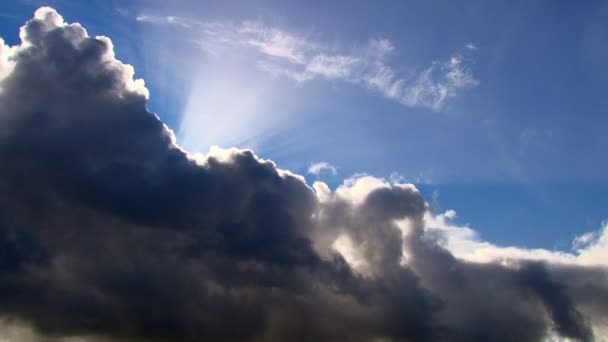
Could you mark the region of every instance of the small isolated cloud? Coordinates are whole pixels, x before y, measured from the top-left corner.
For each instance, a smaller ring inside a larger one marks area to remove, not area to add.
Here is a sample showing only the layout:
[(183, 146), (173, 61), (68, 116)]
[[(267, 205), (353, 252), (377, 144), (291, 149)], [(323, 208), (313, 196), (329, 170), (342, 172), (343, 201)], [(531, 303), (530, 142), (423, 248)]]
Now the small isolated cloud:
[(478, 48), (475, 44), (471, 43), (467, 43), (469, 44), (466, 44), (466, 48), (470, 50), (474, 50), (472, 51), (478, 50)]
[[(219, 22), (197, 22), (173, 16), (138, 16), (137, 20), (153, 24), (172, 24), (176, 26), (192, 28), (188, 31), (197, 39), (204, 50), (214, 55), (224, 47), (253, 50), (257, 53), (255, 64), (262, 71), (268, 72), (271, 76), (288, 78), (298, 82), (305, 82), (313, 80), (339, 80), (360, 85), (377, 92), (408, 107), (422, 107), (435, 111), (441, 111), (447, 102), (465, 90), (475, 87), (480, 83), (475, 77), (467, 60), (457, 54), (453, 54), (444, 60), (433, 61), (424, 67), (405, 67), (394, 63), (390, 57), (396, 48), (393, 42), (385, 38), (371, 39), (361, 47), (349, 49), (329, 47), (321, 41), (315, 40), (310, 37), (267, 25), (259, 21), (245, 21), (238, 25)], [(407, 77), (396, 70), (410, 69)]]
[(337, 170), (334, 166), (329, 163), (325, 162), (319, 162), (311, 165), (308, 169), (308, 173), (314, 175), (319, 176), (324, 173), (330, 173), (331, 175), (335, 175), (337, 174)]

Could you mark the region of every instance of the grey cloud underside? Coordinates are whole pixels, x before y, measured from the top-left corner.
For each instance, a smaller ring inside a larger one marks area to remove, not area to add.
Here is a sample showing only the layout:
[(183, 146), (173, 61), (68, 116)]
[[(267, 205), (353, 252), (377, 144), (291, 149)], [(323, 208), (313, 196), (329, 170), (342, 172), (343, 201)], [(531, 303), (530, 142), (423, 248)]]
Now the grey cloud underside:
[[(24, 44), (13, 58), (14, 68), (0, 86), (0, 316), (33, 325), (41, 339), (75, 336), (103, 337), (112, 340), (251, 340), (304, 341), (331, 340), (462, 341), (532, 341), (542, 339), (551, 329), (564, 336), (587, 341), (593, 339), (589, 319), (608, 315), (606, 269), (522, 262), (517, 267), (468, 263), (455, 258), (438, 244), (437, 238), (424, 233), (422, 215), (429, 209), (417, 190), (396, 185), (371, 191), (361, 203), (333, 194), (321, 201), (299, 177), (278, 170), (273, 163), (259, 159), (250, 151), (232, 151), (229, 158), (211, 155), (201, 163), (185, 153), (174, 142), (171, 132), (146, 107), (146, 95), (131, 89), (125, 66), (113, 59), (108, 40), (89, 38), (79, 25), (58, 25), (57, 13), (47, 9), (24, 26)], [(357, 273), (330, 243), (345, 234), (370, 264), (371, 274)], [(404, 237), (394, 221), (409, 218), (411, 231)], [(407, 262), (402, 262), (404, 248), (407, 252)]]

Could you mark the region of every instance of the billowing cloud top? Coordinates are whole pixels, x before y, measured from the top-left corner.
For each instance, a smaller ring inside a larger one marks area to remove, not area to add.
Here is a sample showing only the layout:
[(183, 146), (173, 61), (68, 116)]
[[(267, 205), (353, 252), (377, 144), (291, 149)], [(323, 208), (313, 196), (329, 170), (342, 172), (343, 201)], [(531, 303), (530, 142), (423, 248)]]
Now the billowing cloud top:
[(133, 80), (133, 68), (116, 60), (108, 37), (91, 38), (79, 24), (67, 24), (55, 10), (42, 7), (21, 30), (21, 44), (12, 48), (0, 43), (0, 280), (0, 337), (24, 341), (62, 340), (77, 337), (86, 340), (158, 340), (175, 341), (226, 340), (309, 341), (313, 340), (532, 341), (555, 335), (586, 341), (601, 337), (602, 317), (608, 316), (608, 286), (605, 266), (516, 258), (507, 263), (486, 259), (474, 263), (454, 256), (445, 243), (450, 227), (431, 230), (428, 205), (413, 185), (391, 183), (372, 177), (353, 178), (334, 191), (319, 181), (311, 188), (301, 178), (246, 150), (214, 148), (207, 156), (189, 155), (178, 146), (171, 131), (146, 106), (148, 93), (142, 81)]

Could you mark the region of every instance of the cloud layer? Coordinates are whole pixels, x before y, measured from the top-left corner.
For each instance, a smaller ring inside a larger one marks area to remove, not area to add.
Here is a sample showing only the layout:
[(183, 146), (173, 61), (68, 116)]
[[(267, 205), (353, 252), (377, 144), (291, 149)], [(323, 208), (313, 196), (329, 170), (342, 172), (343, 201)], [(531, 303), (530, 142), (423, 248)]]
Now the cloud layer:
[[(116, 60), (109, 38), (91, 38), (79, 24), (67, 24), (55, 10), (41, 7), (20, 31), (21, 45), (0, 48), (0, 191), (0, 337), (20, 336), (23, 341), (62, 340), (77, 337), (92, 341), (152, 340), (156, 341), (245, 340), (283, 341), (356, 340), (428, 341), (451, 340), (534, 341), (553, 335), (586, 341), (599, 337), (603, 317), (608, 316), (606, 262), (584, 267), (580, 262), (563, 263), (547, 258), (511, 258), (508, 263), (489, 258), (475, 262), (451, 252), (447, 245), (456, 228), (432, 229), (428, 205), (413, 185), (387, 182), (373, 177), (352, 178), (334, 191), (320, 181), (309, 187), (302, 178), (247, 150), (214, 148), (206, 155), (190, 155), (176, 144), (172, 131), (146, 108), (148, 93), (142, 80), (133, 80), (133, 68)], [(343, 77), (349, 60), (324, 56), (306, 65), (323, 77)], [(250, 41), (252, 47), (297, 63), (305, 58), (287, 46)], [(471, 82), (458, 71), (459, 59), (447, 63), (448, 77), (455, 85)], [(604, 240), (591, 237), (580, 239), (589, 251)]]
[[(391, 56), (396, 48), (389, 39), (371, 39), (362, 47), (354, 49), (342, 49), (316, 41), (306, 36), (266, 25), (258, 21), (245, 21), (237, 25), (220, 22), (201, 22), (181, 17), (139, 15), (136, 20), (151, 24), (175, 26), (187, 32), (209, 54), (220, 56), (228, 49), (254, 50), (257, 54), (255, 62), (258, 69), (269, 73), (274, 76), (290, 78), (297, 82), (304, 82), (317, 79), (326, 80), (339, 80), (364, 86), (408, 107), (424, 107), (434, 111), (441, 111), (448, 101), (463, 91), (477, 86), (479, 82), (474, 76), (469, 65), (469, 59), (462, 54), (456, 53), (446, 60), (436, 61), (425, 67), (410, 70), (409, 75), (401, 75), (391, 61)], [(471, 52), (478, 48), (469, 43), (465, 47)]]

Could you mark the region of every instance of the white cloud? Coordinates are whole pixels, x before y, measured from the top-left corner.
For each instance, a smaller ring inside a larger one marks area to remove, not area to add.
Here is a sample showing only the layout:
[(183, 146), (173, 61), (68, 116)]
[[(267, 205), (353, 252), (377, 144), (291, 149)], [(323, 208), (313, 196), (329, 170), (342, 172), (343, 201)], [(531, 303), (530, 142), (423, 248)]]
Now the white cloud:
[(374, 88), (382, 92), (386, 97), (391, 98), (398, 99), (403, 91), (404, 87), (404, 81), (399, 79), (395, 79), (395, 74), (391, 68), (383, 65), (377, 65), (376, 68), (365, 77), (365, 81), (369, 87)]
[(410, 190), (414, 192), (418, 192), (417, 188), (412, 184), (395, 182), (397, 183), (392, 183), (383, 178), (379, 178), (365, 174), (356, 174), (345, 180), (335, 191), (335, 195), (340, 198), (356, 205), (359, 205), (364, 202), (368, 195), (372, 192), (379, 189), (389, 189), (391, 186)]
[(445, 105), (447, 100), (456, 96), (461, 90), (475, 87), (480, 83), (473, 75), (470, 69), (465, 64), (465, 60), (461, 57), (457, 55), (450, 57), (449, 61), (441, 62), (436, 62), (419, 74), (418, 78), (402, 89), (401, 93), (397, 96), (402, 104), (409, 106), (423, 106), (431, 109), (435, 111), (440, 111)]
[(597, 232), (587, 233), (575, 238), (572, 251), (567, 252), (537, 248), (531, 249), (512, 246), (499, 246), (481, 239), (476, 231), (466, 225), (462, 226), (452, 223), (457, 214), (451, 209), (441, 214), (433, 216), (427, 213), (425, 220), (427, 232), (431, 234), (439, 234), (443, 237), (444, 246), (457, 257), (468, 261), (484, 263), (493, 262), (501, 262), (506, 263), (517, 260), (528, 260), (545, 261), (566, 264), (573, 264), (589, 266), (608, 266), (608, 222), (604, 223), (602, 228)]
[(5, 44), (4, 40), (0, 37), (0, 81), (8, 75), (12, 70), (14, 66), (14, 62), (11, 59), (15, 49)]
[[(249, 50), (257, 53), (255, 64), (259, 70), (266, 72), (275, 77), (285, 77), (300, 83), (316, 79), (336, 80), (363, 85), (407, 107), (424, 107), (434, 111), (441, 111), (449, 99), (455, 97), (463, 90), (476, 87), (479, 83), (468, 66), (468, 61), (456, 54), (442, 61), (434, 61), (417, 73), (413, 71), (417, 68), (399, 66), (389, 62), (389, 57), (396, 49), (394, 43), (387, 39), (371, 39), (362, 48), (338, 49), (304, 35), (269, 26), (259, 21), (245, 21), (237, 25), (219, 22), (197, 22), (183, 18), (170, 16), (160, 17), (146, 15), (137, 17), (138, 21), (154, 24), (169, 24), (190, 29), (204, 51), (219, 56), (224, 46), (243, 50), (236, 53), (245, 53)], [(395, 70), (410, 69), (411, 76), (403, 76)], [(466, 49), (473, 50), (474, 45), (468, 44)]]
[(325, 172), (329, 172), (333, 175), (337, 175), (337, 171), (336, 167), (326, 162), (320, 162), (310, 165), (310, 166), (307, 173), (312, 174), (318, 176)]
[(333, 242), (332, 247), (339, 253), (340, 253), (352, 268), (359, 271), (363, 271), (367, 270), (370, 266), (368, 262), (362, 254), (360, 250), (356, 248), (348, 235), (341, 235)]
[(450, 81), (452, 86), (456, 88), (464, 88), (473, 87), (478, 85), (479, 81), (474, 78), (471, 72), (464, 67), (463, 58), (459, 56), (453, 56), (444, 68), (447, 70), (446, 78)]
[(398, 172), (394, 172), (390, 173), (388, 179), (393, 183), (405, 183), (410, 182), (416, 184), (433, 184), (435, 180), (433, 180), (436, 176), (436, 169), (432, 168), (420, 171), (409, 176)]
[[(500, 246), (484, 240), (479, 235), (474, 229), (467, 225), (459, 225), (453, 222), (458, 214), (453, 210), (448, 210), (442, 213), (435, 215), (428, 212), (424, 215), (425, 234), (438, 239), (443, 247), (450, 251), (457, 258), (471, 262), (484, 263), (499, 263), (506, 264), (523, 260), (544, 261), (553, 263), (584, 266), (608, 266), (608, 221), (604, 222), (598, 231), (585, 233), (575, 238), (571, 251), (563, 251), (538, 248), (528, 248), (513, 246)], [(405, 188), (418, 192), (414, 184), (402, 183), (400, 178), (396, 183), (394, 179), (387, 180), (363, 174), (357, 174), (345, 180), (334, 192), (337, 197), (357, 205), (363, 203), (369, 194), (378, 189), (387, 189), (393, 186)], [(331, 190), (325, 183), (316, 182), (312, 185), (321, 203), (331, 198)], [(405, 234), (409, 231), (408, 220), (396, 222)]]
[(396, 48), (395, 47), (391, 41), (387, 39), (371, 39), (369, 43), (369, 52), (375, 54), (377, 58), (378, 57), (383, 57), (394, 50)]
[(574, 240), (583, 243), (582, 245), (574, 245), (580, 263), (586, 265), (608, 265), (608, 221), (606, 221), (601, 229), (596, 232), (584, 234)]
[(443, 106), (447, 98), (453, 95), (449, 88), (446, 84), (436, 80), (434, 75), (437, 66), (433, 65), (422, 72), (414, 83), (402, 92), (400, 99), (401, 103), (410, 106), (415, 106), (419, 104), (438, 112)]
[(470, 43), (469, 43), (465, 45), (467, 49), (475, 51), (476, 50), (478, 50), (478, 47), (474, 44), (472, 42)]
[(260, 52), (269, 56), (286, 59), (293, 63), (300, 64), (304, 63), (304, 55), (307, 49), (311, 47), (309, 42), (302, 38), (288, 32), (275, 28), (266, 26), (260, 22), (255, 22), (245, 21), (241, 26), (236, 29), (236, 33), (243, 37), (237, 37), (241, 39), (241, 43), (257, 48)]
[(576, 250), (584, 248), (588, 246), (594, 242), (597, 241), (598, 237), (598, 232), (588, 232), (579, 236), (575, 237), (572, 243), (572, 248)]
[(353, 68), (359, 63), (359, 59), (351, 56), (337, 55), (328, 55), (321, 53), (317, 55), (307, 64), (306, 71), (316, 75), (319, 75), (328, 78), (341, 78), (346, 79), (350, 77), (353, 72)]
[(141, 14), (136, 17), (136, 21), (149, 23), (154, 24), (164, 24), (180, 26), (184, 28), (190, 28), (197, 23), (191, 21), (186, 18), (177, 16), (158, 16)]
[(479, 83), (463, 58), (458, 55), (451, 56), (448, 61), (432, 62), (430, 66), (424, 69), (413, 77), (400, 77), (392, 66), (386, 62), (387, 55), (395, 49), (393, 45), (389, 40), (370, 40), (367, 56), (371, 56), (366, 61), (366, 71), (361, 75), (361, 80), (371, 88), (379, 91), (388, 98), (394, 99), (407, 107), (424, 107), (438, 112), (443, 109), (447, 100), (459, 94), (461, 90), (476, 87)]

